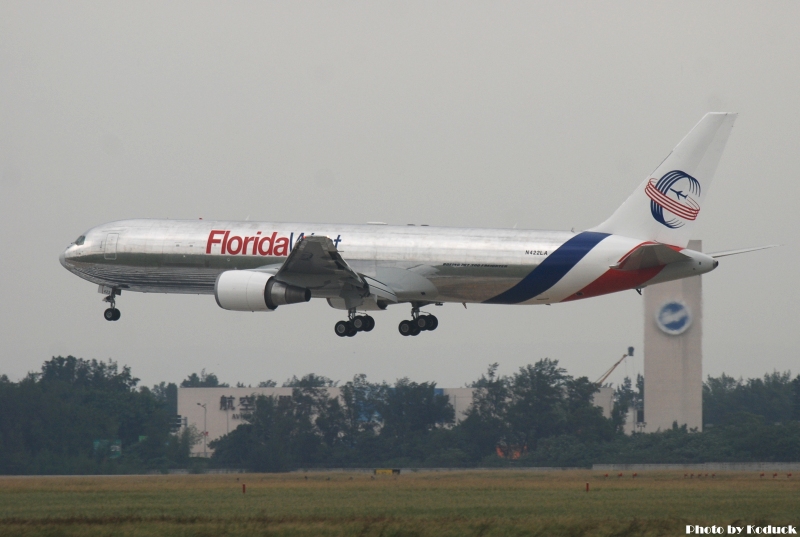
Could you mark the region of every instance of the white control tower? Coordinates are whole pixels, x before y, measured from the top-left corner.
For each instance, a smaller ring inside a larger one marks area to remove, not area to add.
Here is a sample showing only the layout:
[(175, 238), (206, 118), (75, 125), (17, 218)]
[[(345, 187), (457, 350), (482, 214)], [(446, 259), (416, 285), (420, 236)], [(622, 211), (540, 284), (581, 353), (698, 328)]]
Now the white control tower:
[[(644, 423), (640, 430), (648, 432), (670, 429), (675, 422), (679, 426), (685, 425), (690, 429), (702, 430), (702, 292), (701, 275), (680, 280), (654, 285), (644, 289), (644, 377), (645, 381), (644, 398)], [(701, 252), (702, 241), (690, 241), (687, 248)]]

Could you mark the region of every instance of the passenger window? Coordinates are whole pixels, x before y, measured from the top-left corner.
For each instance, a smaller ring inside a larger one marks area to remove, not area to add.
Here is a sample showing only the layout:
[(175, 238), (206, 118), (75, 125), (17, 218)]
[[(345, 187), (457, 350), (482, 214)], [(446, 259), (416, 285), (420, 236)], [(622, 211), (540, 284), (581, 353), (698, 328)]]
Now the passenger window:
[(83, 245), (85, 240), (85, 236), (83, 235), (81, 235), (75, 242), (76, 245)]

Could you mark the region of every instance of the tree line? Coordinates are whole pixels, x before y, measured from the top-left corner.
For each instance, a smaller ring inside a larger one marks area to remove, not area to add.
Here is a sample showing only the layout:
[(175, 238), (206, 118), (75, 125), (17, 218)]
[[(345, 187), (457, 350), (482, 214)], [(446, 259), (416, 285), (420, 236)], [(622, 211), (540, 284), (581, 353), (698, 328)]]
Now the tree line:
[[(61, 474), (122, 473), (139, 471), (143, 468), (165, 468), (188, 464), (191, 445), (196, 441), (190, 428), (177, 435), (171, 433), (170, 424), (172, 413), (167, 401), (167, 390), (163, 384), (153, 388), (137, 387), (139, 379), (135, 378), (128, 367), (120, 368), (116, 362), (89, 361), (70, 356), (54, 358), (44, 363), (40, 372), (29, 374), (19, 382), (12, 382), (4, 375), (0, 375), (0, 474)], [(121, 453), (113, 451), (116, 440), (120, 441)]]
[[(606, 419), (592, 401), (598, 387), (585, 377), (573, 377), (554, 360), (542, 359), (503, 377), (495, 363), (469, 386), (475, 388), (472, 406), (458, 423), (452, 406), (434, 382), (414, 382), (406, 378), (391, 383), (372, 383), (362, 374), (342, 384), (314, 374), (288, 379), (282, 385), (293, 388), (291, 398), (257, 396), (253, 409), (239, 427), (209, 445), (215, 450), (211, 460), (193, 459), (189, 454), (201, 435), (194, 427), (175, 428), (177, 385), (163, 382), (151, 388), (141, 386), (127, 366), (69, 356), (52, 358), (17, 383), (0, 374), (0, 474), (124, 473), (175, 468), (234, 467), (257, 471), (282, 471), (296, 468), (394, 466), (466, 467), (485, 466), (586, 466), (596, 463), (678, 463), (800, 460), (800, 376), (775, 372), (756, 379), (735, 379), (726, 375), (708, 378), (703, 387), (704, 432), (695, 434), (680, 427), (657, 433), (626, 435), (622, 433), (629, 407), (643, 400), (644, 379), (626, 379), (616, 388), (613, 415)], [(180, 385), (184, 387), (227, 386), (215, 374), (193, 372)], [(330, 397), (325, 387), (339, 387), (341, 397)], [(270, 379), (259, 386), (277, 386)]]

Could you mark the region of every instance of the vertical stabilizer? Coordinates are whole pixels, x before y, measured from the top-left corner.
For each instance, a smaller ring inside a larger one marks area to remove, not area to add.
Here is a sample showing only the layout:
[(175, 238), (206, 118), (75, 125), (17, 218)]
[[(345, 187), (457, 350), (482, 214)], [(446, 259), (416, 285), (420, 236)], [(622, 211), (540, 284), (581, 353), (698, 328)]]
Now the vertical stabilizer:
[(708, 113), (675, 148), (660, 165), (617, 210), (610, 218), (590, 231), (608, 233), (684, 247), (688, 244), (696, 220), (701, 212), (704, 198), (708, 190), (737, 115), (733, 113)]

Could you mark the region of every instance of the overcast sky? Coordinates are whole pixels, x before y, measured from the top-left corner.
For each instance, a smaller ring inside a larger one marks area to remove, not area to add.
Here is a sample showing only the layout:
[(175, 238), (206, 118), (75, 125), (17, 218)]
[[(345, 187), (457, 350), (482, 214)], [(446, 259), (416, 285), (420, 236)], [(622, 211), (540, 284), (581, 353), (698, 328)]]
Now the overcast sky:
[[(544, 357), (558, 359), (572, 375), (596, 378), (631, 345), (642, 351), (644, 301), (634, 291), (554, 306), (447, 305), (434, 309), (440, 321), (438, 331), (404, 339), (396, 325), (410, 314), (405, 304), (376, 314), (377, 329), (353, 338), (337, 338), (332, 327), (343, 315), (322, 301), (281, 308), (273, 315), (221, 311), (211, 296), (122, 294), (120, 322), (106, 323), (97, 287), (62, 269), (57, 254), (86, 229), (111, 220), (142, 217), (362, 223), (370, 221), (496, 228), (587, 229), (608, 217), (708, 110), (740, 113), (706, 202), (697, 233), (707, 252), (781, 242), (782, 248), (722, 259), (719, 268), (704, 278), (704, 375), (760, 376), (771, 370), (799, 370), (798, 214), (800, 154), (800, 3), (796, 2), (357, 2), (41, 2), (1, 0), (0, 13), (0, 371), (15, 381), (56, 354), (119, 361), (147, 384), (180, 380), (204, 368), (228, 382), (249, 384), (313, 372), (344, 381), (361, 372), (376, 381), (405, 377), (455, 388), (480, 376), (489, 362), (500, 362), (502, 374)], [(643, 369), (640, 352), (609, 379), (616, 382)]]

